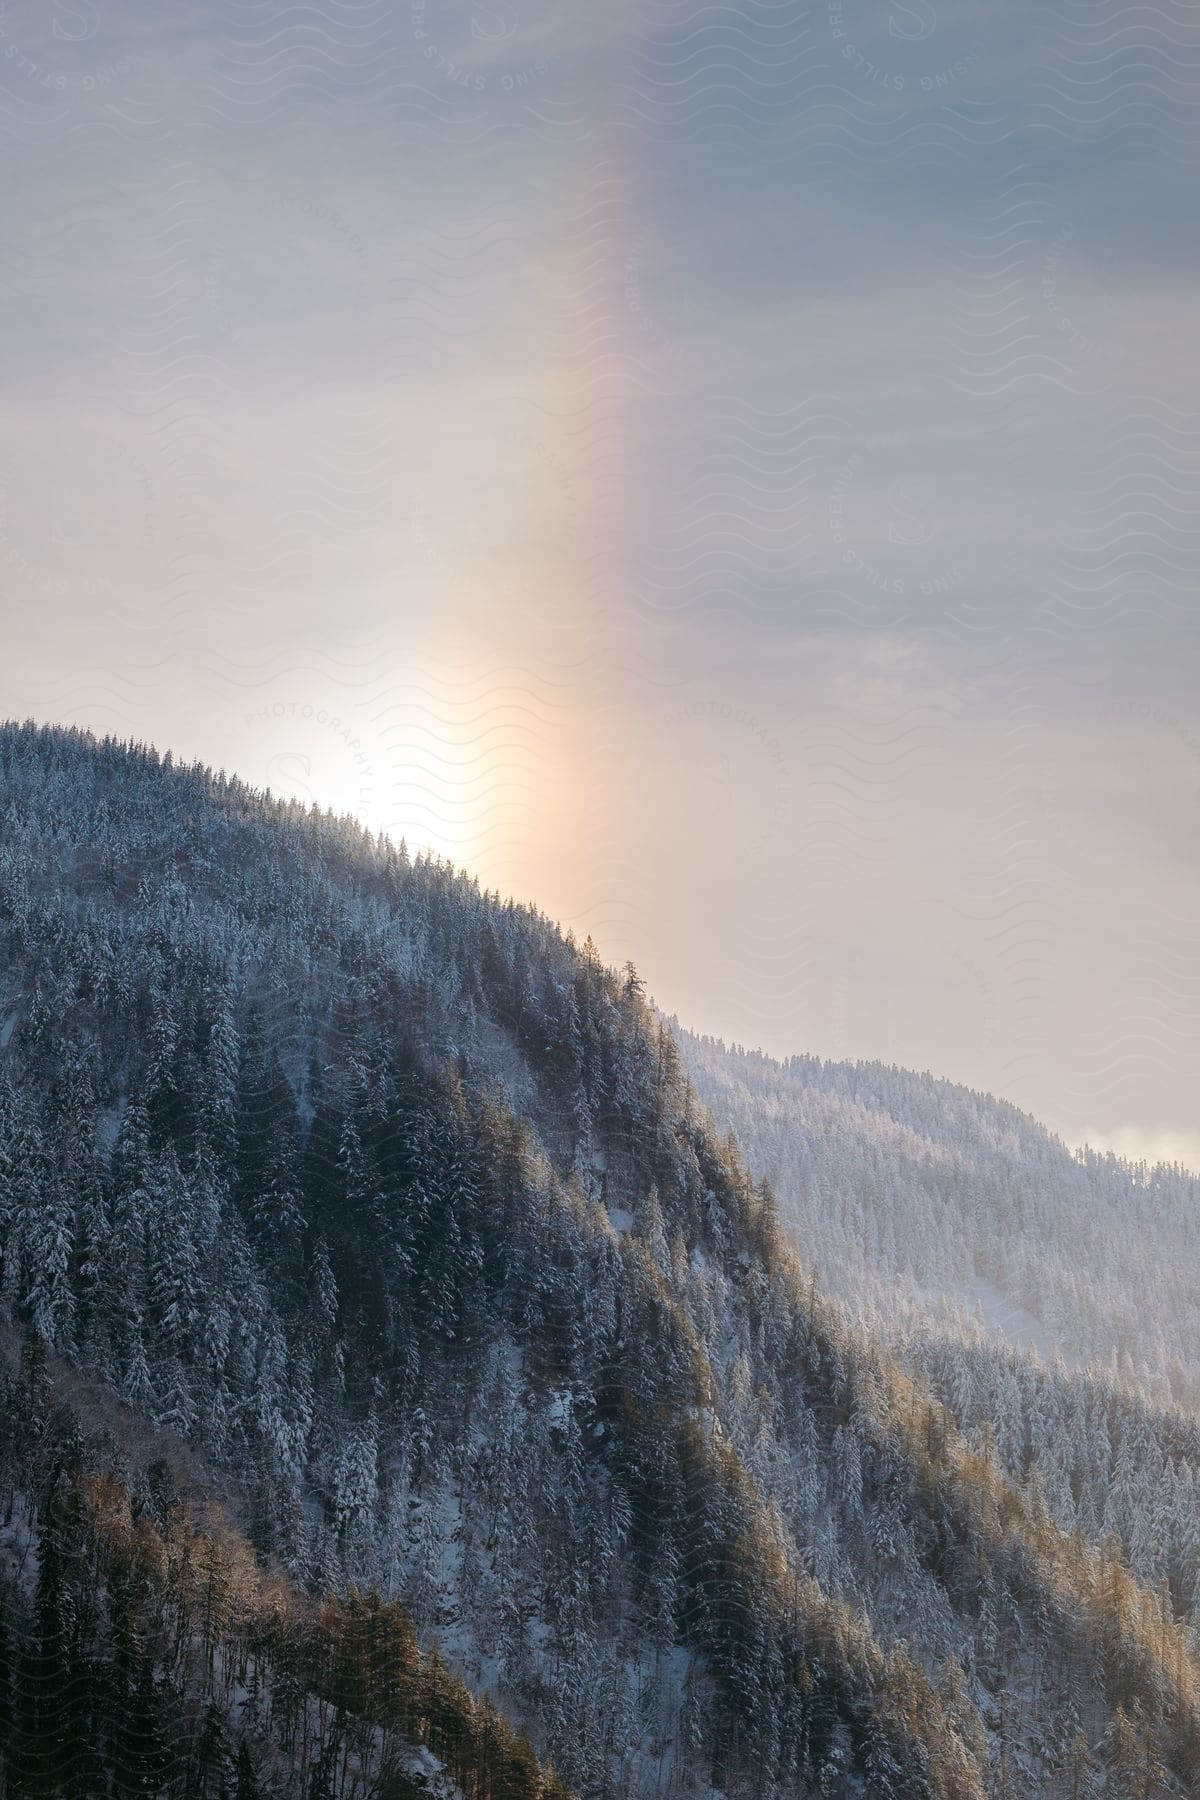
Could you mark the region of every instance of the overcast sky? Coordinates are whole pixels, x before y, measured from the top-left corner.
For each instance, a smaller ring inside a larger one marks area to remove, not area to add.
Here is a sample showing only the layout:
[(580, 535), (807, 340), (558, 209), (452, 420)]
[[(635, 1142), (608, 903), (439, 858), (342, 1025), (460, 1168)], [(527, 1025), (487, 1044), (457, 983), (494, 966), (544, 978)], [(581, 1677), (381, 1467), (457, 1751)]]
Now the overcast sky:
[(1200, 17), (1182, 0), (955, 0), (570, 4), (565, 0), (208, 0), (7, 0), (0, 10), (0, 274), (6, 401), (0, 420), (1, 711), (151, 739), (283, 793), (310, 795), (444, 854), (640, 966), (661, 1005), (695, 1027), (774, 1051), (894, 1059), (1012, 1097), (1068, 1137), (1200, 1161), (1200, 712), (1196, 574), (1200, 541), (1196, 235)]

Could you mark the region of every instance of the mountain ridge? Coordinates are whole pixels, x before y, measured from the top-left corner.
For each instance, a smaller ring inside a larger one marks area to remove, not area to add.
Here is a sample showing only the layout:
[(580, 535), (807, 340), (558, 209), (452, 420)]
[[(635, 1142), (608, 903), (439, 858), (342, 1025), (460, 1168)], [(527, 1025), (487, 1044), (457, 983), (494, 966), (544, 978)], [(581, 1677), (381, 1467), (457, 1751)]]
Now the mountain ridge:
[[(1200, 1766), (1198, 1672), (1187, 1634), (1116, 1560), (1073, 1542), (956, 1427), (948, 1410), (818, 1295), (780, 1229), (774, 1195), (710, 1129), (632, 969), (615, 973), (532, 910), (490, 900), (469, 880), (337, 822), (141, 749), (28, 726), (0, 729), (0, 969), (9, 1034), (0, 1065), (0, 1295), (20, 1324), (77, 1360), (96, 1363), (130, 1403), (246, 1476), (253, 1543), (319, 1592), (376, 1577), (477, 1683), (513, 1696), (570, 1782), (585, 1793), (926, 1795), (1067, 1791), (1088, 1758), (1111, 1771), (1152, 1752), (1172, 1793)], [(1005, 1689), (1035, 1676), (1040, 1705), (1006, 1709)]]
[[(1110, 1378), (1158, 1405), (1200, 1406), (1200, 1312), (1189, 1276), (1200, 1250), (1200, 1180), (1180, 1165), (1131, 1163), (1108, 1152), (1076, 1151), (1015, 1105), (956, 1083), (883, 1064), (795, 1057), (782, 1062), (674, 1028), (690, 1078), (722, 1129), (732, 1129), (757, 1172), (771, 1178), (786, 1218), (836, 1293), (876, 1326), (911, 1324), (944, 1294), (951, 1306), (981, 1297), (984, 1322), (1006, 1302), (1040, 1327), (1041, 1351), (1083, 1368), (1101, 1364)], [(1001, 1326), (997, 1334), (1021, 1345), (1021, 1337)]]

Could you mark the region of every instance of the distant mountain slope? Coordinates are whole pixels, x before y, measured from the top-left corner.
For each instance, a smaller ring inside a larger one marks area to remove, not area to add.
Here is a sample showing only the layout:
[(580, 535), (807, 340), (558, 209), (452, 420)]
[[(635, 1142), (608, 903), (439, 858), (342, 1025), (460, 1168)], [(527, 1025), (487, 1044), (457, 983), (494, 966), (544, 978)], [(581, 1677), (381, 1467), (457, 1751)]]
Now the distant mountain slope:
[(921, 1386), (822, 1300), (780, 1231), (772, 1193), (710, 1129), (632, 969), (617, 975), (531, 910), (501, 904), (464, 877), (371, 840), (349, 823), (270, 802), (209, 772), (77, 733), (9, 727), (0, 732), (0, 1302), (30, 1338), (101, 1372), (135, 1411), (239, 1473), (253, 1546), (317, 1594), (377, 1580), (478, 1690), (494, 1693), (587, 1796), (865, 1794), (874, 1800), (1082, 1793), (1095, 1766), (1116, 1792), (1150, 1770), (1162, 1793), (1193, 1792), (1200, 1763), (1200, 1674), (1187, 1628), (1121, 1562), (1056, 1529), (1039, 1494), (1014, 1487)]
[(733, 1129), (752, 1169), (773, 1181), (787, 1225), (829, 1292), (849, 1301), (858, 1315), (888, 1332), (966, 1308), (997, 1335), (1080, 1366), (1097, 1364), (1156, 1403), (1200, 1408), (1200, 1183), (1180, 1168), (1132, 1166), (1106, 1153), (1077, 1157), (1040, 1125), (1012, 1105), (932, 1077), (874, 1063), (836, 1063), (799, 1055), (783, 1063), (679, 1030), (677, 1036), (689, 1075), (721, 1130)]

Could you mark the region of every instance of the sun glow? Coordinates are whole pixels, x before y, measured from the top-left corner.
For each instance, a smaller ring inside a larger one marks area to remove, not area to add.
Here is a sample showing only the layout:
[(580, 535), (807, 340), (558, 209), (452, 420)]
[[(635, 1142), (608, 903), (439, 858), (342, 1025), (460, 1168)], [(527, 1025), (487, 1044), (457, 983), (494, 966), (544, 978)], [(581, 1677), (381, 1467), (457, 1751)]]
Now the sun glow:
[(569, 726), (574, 711), (563, 694), (518, 668), (497, 663), (465, 669), (441, 665), (382, 683), (358, 700), (267, 698), (243, 715), (239, 742), (230, 747), (229, 765), (252, 785), (287, 800), (349, 816), (369, 830), (405, 842), (412, 855), (431, 854), (479, 875), (484, 884), (526, 899), (541, 895), (542, 879), (571, 852), (564, 839), (575, 758)]

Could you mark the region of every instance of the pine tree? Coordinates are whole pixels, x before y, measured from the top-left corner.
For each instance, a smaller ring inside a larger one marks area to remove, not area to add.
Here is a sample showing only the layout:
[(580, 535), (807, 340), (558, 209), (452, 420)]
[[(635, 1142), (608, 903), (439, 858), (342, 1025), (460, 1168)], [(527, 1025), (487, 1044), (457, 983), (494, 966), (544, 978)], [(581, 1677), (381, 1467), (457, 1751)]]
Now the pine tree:
[(58, 1179), (47, 1172), (42, 1175), (41, 1191), (27, 1209), (23, 1234), (30, 1278), (26, 1298), (27, 1315), (34, 1329), (48, 1344), (67, 1349), (72, 1345), (75, 1299), (70, 1280), (74, 1249), (74, 1220), (70, 1194)]
[(210, 1699), (204, 1713), (202, 1725), (197, 1739), (189, 1791), (198, 1800), (220, 1800), (226, 1790), (226, 1777), (229, 1771), (230, 1759), (224, 1719), (214, 1700)]
[(0, 1782), (10, 1761), (14, 1740), (14, 1698), (13, 1694), (14, 1672), (8, 1621), (16, 1612), (6, 1583), (0, 1583)]
[(72, 1606), (66, 1590), (57, 1512), (52, 1507), (43, 1520), (38, 1542), (38, 1572), (35, 1592), (32, 1642), (24, 1660), (17, 1765), (21, 1779), (33, 1794), (51, 1788), (62, 1779), (70, 1746), (67, 1740), (68, 1718), (64, 1702), (72, 1677), (71, 1650)]
[[(242, 1737), (239, 1742), (235, 1765), (235, 1800), (263, 1800), (254, 1764), (246, 1739)], [(326, 1800), (326, 1792), (310, 1784), (309, 1800)], [(332, 1788), (327, 1790), (328, 1800), (332, 1800)]]
[(1097, 1765), (1083, 1731), (1078, 1731), (1065, 1751), (1060, 1768), (1068, 1800), (1090, 1800), (1097, 1791), (1095, 1780)]

